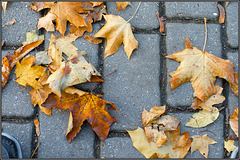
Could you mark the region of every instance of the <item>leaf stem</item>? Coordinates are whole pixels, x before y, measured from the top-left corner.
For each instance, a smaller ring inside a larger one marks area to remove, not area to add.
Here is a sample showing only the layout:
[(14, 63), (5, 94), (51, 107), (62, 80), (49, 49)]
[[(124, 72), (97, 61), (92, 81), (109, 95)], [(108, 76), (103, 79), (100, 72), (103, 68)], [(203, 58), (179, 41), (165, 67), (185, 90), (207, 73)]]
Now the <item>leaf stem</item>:
[(138, 10), (141, 4), (141, 2), (139, 2), (138, 6), (131, 18), (126, 22), (128, 22), (134, 17)]
[(205, 50), (205, 48), (207, 40), (207, 30), (206, 17), (204, 18), (205, 28), (205, 40), (203, 48), (203, 53)]
[[(101, 80), (114, 73), (115, 73), (116, 70), (114, 70), (114, 71), (109, 74), (108, 74), (105, 76), (101, 78)], [(95, 85), (91, 91), (92, 94), (93, 91), (100, 81), (100, 79)]]

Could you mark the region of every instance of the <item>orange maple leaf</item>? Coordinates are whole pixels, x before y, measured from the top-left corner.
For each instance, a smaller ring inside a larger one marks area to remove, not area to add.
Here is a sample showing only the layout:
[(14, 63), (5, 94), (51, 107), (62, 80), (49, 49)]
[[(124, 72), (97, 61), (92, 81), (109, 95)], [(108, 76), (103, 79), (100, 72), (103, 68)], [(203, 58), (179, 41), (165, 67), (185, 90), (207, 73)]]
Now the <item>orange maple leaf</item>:
[(235, 66), (231, 61), (222, 59), (217, 57), (212, 54), (205, 51), (202, 51), (195, 47), (191, 47), (189, 40), (190, 39), (186, 39), (186, 49), (172, 54), (166, 57), (181, 62), (180, 65), (176, 71), (169, 73), (172, 77), (169, 83), (170, 83), (173, 90), (185, 82), (190, 81), (194, 90), (194, 95), (201, 100), (205, 102), (210, 96), (214, 94), (216, 90), (214, 85), (217, 76), (226, 79), (230, 84), (234, 84), (235, 82), (234, 70), (233, 69)]
[[(67, 109), (72, 113), (73, 120), (72, 124), (73, 124), (66, 136), (68, 142), (71, 142), (73, 139), (81, 129), (82, 124), (85, 120), (89, 121), (87, 122), (92, 125), (92, 128), (101, 140), (105, 140), (107, 137), (110, 129), (110, 125), (114, 122), (118, 122), (115, 118), (110, 116), (107, 110), (117, 110), (114, 104), (106, 101), (91, 93), (87, 93), (79, 90), (73, 87), (68, 87), (62, 92), (62, 96), (61, 98), (54, 94), (50, 94), (48, 98), (42, 105), (43, 106), (47, 108), (55, 108), (64, 110)], [(106, 104), (110, 104), (110, 107), (106, 108), (105, 109)]]
[(107, 38), (107, 45), (105, 49), (105, 54), (104, 58), (113, 54), (117, 52), (118, 49), (123, 42), (124, 46), (124, 49), (129, 59), (134, 49), (138, 49), (138, 42), (135, 38), (132, 32), (131, 25), (121, 17), (120, 16), (110, 15), (105, 15), (104, 18), (105, 18), (107, 22), (94, 36), (95, 37), (102, 37)]

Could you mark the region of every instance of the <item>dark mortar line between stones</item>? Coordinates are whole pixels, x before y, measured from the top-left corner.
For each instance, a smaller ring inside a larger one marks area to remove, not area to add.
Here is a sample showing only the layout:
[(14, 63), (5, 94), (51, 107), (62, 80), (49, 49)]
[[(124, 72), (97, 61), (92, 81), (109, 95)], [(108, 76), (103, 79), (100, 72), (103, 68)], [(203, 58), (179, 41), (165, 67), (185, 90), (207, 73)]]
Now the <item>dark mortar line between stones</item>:
[[(223, 81), (223, 91), (222, 93), (225, 98), (226, 98), (222, 105), (226, 107), (223, 111), (224, 118), (223, 123), (225, 124), (223, 130), (224, 131), (223, 134), (224, 139), (226, 139), (229, 133), (229, 128), (227, 118), (228, 115), (225, 114), (230, 112), (228, 112), (228, 98), (230, 90), (229, 88), (229, 84), (224, 78)], [(221, 24), (220, 33), (220, 37), (222, 48), (222, 58), (224, 59), (228, 59), (227, 54), (227, 53), (229, 50), (230, 45), (227, 43), (228, 37), (227, 39), (227, 34), (226, 30), (227, 28), (226, 21), (225, 19), (225, 23)], [(218, 4), (222, 5), (226, 12), (225, 3), (223, 2), (218, 2)], [(224, 158), (227, 158), (227, 153), (225, 148), (224, 147), (224, 152), (223, 154)]]
[[(105, 76), (103, 75), (104, 73), (104, 41), (105, 41), (104, 39), (102, 44), (101, 42), (98, 46), (98, 64), (97, 69), (102, 76)], [(93, 157), (96, 158), (100, 158), (101, 146), (101, 142), (100, 138), (96, 135), (96, 132), (95, 135), (93, 147)], [(103, 85), (104, 81), (103, 83), (99, 83), (95, 90), (95, 92), (100, 93), (102, 93)], [(104, 19), (100, 20), (103, 21), (103, 20)]]
[[(167, 54), (166, 42), (166, 38), (165, 34), (160, 34), (159, 38), (160, 38), (159, 46), (160, 56), (160, 69), (159, 80), (160, 98), (160, 105), (162, 106), (166, 104), (166, 97), (167, 99), (166, 91), (167, 81), (166, 83), (167, 78), (167, 74), (166, 61), (165, 55)], [(165, 15), (165, 3), (163, 2), (159, 2), (159, 15), (161, 16)], [(166, 32), (166, 28), (165, 26), (165, 30)], [(158, 32), (160, 33), (159, 29)]]
[[(180, 17), (182, 18), (177, 17), (173, 17), (169, 18), (170, 17), (165, 17), (165, 22), (168, 23), (181, 23), (185, 24), (189, 23), (204, 24), (204, 19), (202, 18), (186, 18)], [(207, 19), (207, 24), (219, 24), (218, 22), (218, 18), (214, 19)]]

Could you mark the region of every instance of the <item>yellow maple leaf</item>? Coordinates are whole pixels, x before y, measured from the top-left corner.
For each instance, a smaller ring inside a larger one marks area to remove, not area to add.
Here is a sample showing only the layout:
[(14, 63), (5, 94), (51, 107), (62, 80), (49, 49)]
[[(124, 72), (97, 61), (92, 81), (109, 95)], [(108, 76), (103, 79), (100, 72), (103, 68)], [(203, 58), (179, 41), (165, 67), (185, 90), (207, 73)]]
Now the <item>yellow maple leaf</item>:
[(40, 82), (36, 80), (38, 78), (42, 76), (45, 72), (46, 68), (44, 67), (35, 65), (33, 66), (34, 61), (34, 57), (29, 56), (28, 58), (23, 58), (22, 62), (21, 63), (17, 62), (16, 67), (16, 69), (14, 73), (16, 74), (16, 79), (15, 81), (21, 85), (26, 86), (26, 84), (36, 89), (40, 88), (41, 86)]
[(107, 22), (94, 36), (95, 37), (102, 37), (107, 39), (107, 45), (105, 49), (105, 54), (104, 58), (113, 54), (117, 52), (118, 49), (123, 42), (124, 46), (124, 49), (129, 59), (134, 49), (138, 49), (138, 42), (135, 38), (132, 32), (131, 25), (121, 17), (120, 16), (112, 15), (104, 15), (104, 17)]
[(236, 147), (234, 144), (234, 140), (227, 140), (229, 141), (224, 141), (224, 147), (230, 154)]

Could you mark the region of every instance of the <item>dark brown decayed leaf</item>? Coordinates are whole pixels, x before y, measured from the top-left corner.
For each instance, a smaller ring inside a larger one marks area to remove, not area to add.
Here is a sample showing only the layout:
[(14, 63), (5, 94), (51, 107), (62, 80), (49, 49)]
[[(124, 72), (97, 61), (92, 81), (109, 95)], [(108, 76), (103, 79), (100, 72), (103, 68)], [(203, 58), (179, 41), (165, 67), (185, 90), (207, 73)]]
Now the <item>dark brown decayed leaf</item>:
[[(81, 91), (77, 90), (72, 87), (68, 87), (65, 91), (66, 92), (62, 92), (62, 96), (60, 99), (57, 95), (53, 94), (50, 94), (49, 98), (41, 105), (47, 108), (52, 108), (52, 107), (63, 110), (68, 109), (72, 113), (73, 121), (73, 126), (71, 130), (67, 133), (66, 137), (69, 143), (73, 140), (73, 139), (81, 129), (81, 127), (84, 121), (87, 120), (89, 124), (91, 124), (93, 129), (98, 136), (101, 140), (105, 140), (107, 137), (108, 133), (110, 129), (110, 125), (114, 122), (117, 122), (115, 118), (111, 117), (108, 113), (107, 110), (117, 110), (114, 104), (106, 101), (98, 97), (93, 94), (85, 93)], [(105, 107), (106, 103), (110, 105), (111, 106), (106, 109)]]

